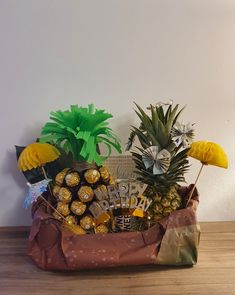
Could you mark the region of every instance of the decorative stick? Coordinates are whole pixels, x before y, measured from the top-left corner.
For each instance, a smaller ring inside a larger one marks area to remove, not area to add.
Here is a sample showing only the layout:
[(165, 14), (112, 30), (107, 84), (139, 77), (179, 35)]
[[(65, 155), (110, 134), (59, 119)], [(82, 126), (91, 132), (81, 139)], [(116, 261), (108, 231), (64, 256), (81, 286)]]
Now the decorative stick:
[(187, 207), (191, 199), (193, 194), (196, 187), (197, 182), (204, 166), (205, 166), (205, 163), (202, 163), (201, 167), (198, 174), (195, 182), (193, 187), (191, 191), (185, 207)]
[[(41, 167), (42, 171), (45, 178), (46, 179), (48, 180), (48, 176), (47, 175), (44, 167), (42, 165)], [(51, 196), (53, 196), (52, 193), (51, 188), (49, 183), (48, 186)]]
[[(51, 186), (49, 182), (48, 184), (48, 188), (50, 193), (49, 197), (49, 201), (50, 199), (52, 201), (54, 198), (52, 192)], [(44, 166), (41, 166), (42, 171), (45, 179), (48, 180), (49, 178), (48, 177), (45, 169)], [(49, 203), (50, 202), (47, 202), (47, 206)], [(48, 210), (48, 207), (47, 208)]]
[(65, 217), (56, 209), (41, 195), (40, 194), (40, 198), (54, 211), (65, 221), (66, 221)]

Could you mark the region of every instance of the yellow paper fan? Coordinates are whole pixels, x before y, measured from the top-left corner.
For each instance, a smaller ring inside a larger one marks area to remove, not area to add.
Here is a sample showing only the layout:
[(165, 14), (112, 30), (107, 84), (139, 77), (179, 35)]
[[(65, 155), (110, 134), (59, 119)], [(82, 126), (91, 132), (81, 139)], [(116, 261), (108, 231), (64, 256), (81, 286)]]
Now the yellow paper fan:
[(25, 148), (20, 155), (18, 161), (18, 166), (19, 170), (23, 171), (30, 170), (34, 168), (41, 167), (45, 165), (45, 164), (53, 161), (59, 158), (60, 154), (60, 152), (53, 146), (47, 143), (32, 143)]
[(216, 166), (224, 168), (228, 168), (228, 161), (227, 156), (222, 148), (217, 144), (212, 142), (203, 141), (199, 141), (191, 144), (190, 151), (189, 149), (188, 155), (196, 159), (200, 160), (203, 164), (207, 164)]
[(199, 141), (191, 144), (190, 149), (188, 152), (188, 155), (200, 161), (201, 161), (202, 164), (193, 187), (186, 203), (186, 208), (190, 201), (196, 186), (196, 184), (198, 180), (204, 166), (207, 165), (212, 165), (224, 168), (228, 168), (228, 161), (227, 156), (223, 149), (217, 144), (212, 142), (203, 141)]

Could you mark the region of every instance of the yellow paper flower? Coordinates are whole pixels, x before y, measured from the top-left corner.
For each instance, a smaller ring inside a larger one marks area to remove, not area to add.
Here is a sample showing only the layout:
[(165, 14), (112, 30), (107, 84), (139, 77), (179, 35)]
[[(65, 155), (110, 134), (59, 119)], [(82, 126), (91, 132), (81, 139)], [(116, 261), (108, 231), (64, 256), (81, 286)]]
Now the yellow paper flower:
[(203, 141), (199, 141), (191, 144), (190, 149), (188, 153), (188, 155), (196, 159), (201, 161), (202, 163), (207, 165), (207, 164), (216, 166), (224, 168), (228, 168), (228, 161), (227, 156), (223, 149), (217, 144), (212, 142)]
[(24, 171), (43, 166), (47, 163), (51, 162), (55, 160), (60, 157), (60, 152), (53, 146), (47, 143), (32, 143), (25, 148), (20, 155), (18, 161), (18, 166), (19, 170)]

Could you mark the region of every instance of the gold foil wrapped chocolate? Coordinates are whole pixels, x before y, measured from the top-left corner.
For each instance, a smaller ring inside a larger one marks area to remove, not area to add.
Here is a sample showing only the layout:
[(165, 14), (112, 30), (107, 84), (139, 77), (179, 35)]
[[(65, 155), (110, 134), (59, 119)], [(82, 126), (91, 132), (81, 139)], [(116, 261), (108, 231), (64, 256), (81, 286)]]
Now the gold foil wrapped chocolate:
[(95, 221), (96, 225), (99, 225), (100, 224), (109, 222), (111, 218), (109, 213), (105, 212), (103, 212)]
[(58, 198), (59, 191), (61, 187), (58, 185), (54, 185), (53, 189), (52, 190), (53, 196), (56, 198)]
[(80, 181), (80, 177), (78, 173), (79, 172), (70, 172), (72, 173), (68, 173), (65, 177), (65, 181), (66, 183), (69, 187), (73, 187), (78, 185)]
[(69, 230), (75, 234), (78, 235), (82, 235), (86, 234), (86, 232), (81, 226), (74, 224), (67, 224), (65, 221), (63, 224), (64, 228), (68, 229)]
[(87, 215), (81, 218), (83, 219), (80, 220), (80, 224), (83, 229), (85, 230), (89, 230), (93, 228), (95, 224), (94, 221), (93, 217), (89, 215)]
[(58, 194), (58, 198), (61, 202), (65, 203), (69, 203), (70, 202), (72, 198), (72, 194), (70, 190), (68, 188), (62, 187), (61, 187)]
[(55, 178), (56, 184), (61, 186), (63, 184), (67, 171), (68, 173), (69, 168), (65, 168), (64, 170), (57, 174)]
[(97, 234), (102, 233), (102, 234), (106, 233), (110, 232), (109, 231), (108, 227), (104, 224), (101, 224), (95, 227), (95, 233)]
[(95, 184), (100, 178), (100, 174), (98, 170), (94, 169), (90, 169), (86, 171), (84, 175), (86, 181), (90, 184)]
[(86, 205), (83, 203), (79, 201), (73, 201), (71, 205), (71, 211), (76, 215), (80, 216), (84, 213), (86, 209)]
[(62, 219), (62, 218), (55, 210), (53, 213), (54, 218), (61, 221)]
[(71, 225), (75, 225), (76, 223), (76, 218), (74, 216), (70, 215), (68, 215), (65, 219), (67, 224)]
[(57, 204), (57, 208), (56, 208), (58, 212), (64, 216), (70, 215), (69, 214), (70, 212), (68, 204), (66, 204), (62, 202), (58, 202)]
[(102, 178), (105, 182), (109, 181), (110, 177), (110, 173), (107, 167), (106, 166), (102, 166), (99, 170), (100, 174)]
[(94, 197), (94, 193), (92, 188), (88, 186), (81, 186), (77, 193), (80, 200), (85, 203), (85, 202), (89, 202), (92, 201), (93, 197)]

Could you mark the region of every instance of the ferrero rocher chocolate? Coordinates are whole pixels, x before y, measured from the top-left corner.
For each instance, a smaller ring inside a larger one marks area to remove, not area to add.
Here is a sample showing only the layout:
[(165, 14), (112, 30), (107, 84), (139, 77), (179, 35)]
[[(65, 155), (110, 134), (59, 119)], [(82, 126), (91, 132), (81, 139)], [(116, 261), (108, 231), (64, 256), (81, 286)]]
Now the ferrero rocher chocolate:
[(69, 214), (70, 212), (68, 204), (62, 203), (64, 202), (58, 202), (57, 204), (57, 208), (56, 208), (59, 213), (60, 213), (64, 216), (70, 215)]
[(83, 203), (79, 201), (73, 201), (71, 205), (71, 210), (75, 215), (79, 215), (79, 216), (83, 214), (84, 213), (86, 209), (86, 205)]
[(70, 187), (73, 187), (78, 185), (80, 181), (80, 177), (78, 173), (76, 172), (70, 172), (72, 173), (68, 173), (65, 178), (65, 180), (66, 184)]
[(83, 229), (88, 230), (92, 229), (94, 226), (94, 220), (92, 216), (88, 215), (85, 216), (80, 220), (80, 224)]
[(67, 224), (72, 225), (76, 224), (76, 218), (74, 216), (70, 215), (68, 215), (65, 219)]
[(72, 194), (70, 190), (68, 188), (62, 187), (61, 187), (58, 194), (58, 198), (61, 202), (65, 203), (69, 203), (70, 202), (72, 198)]
[(61, 186), (63, 184), (66, 174), (69, 169), (70, 168), (65, 168), (65, 169), (56, 175), (55, 180), (57, 184)]
[(81, 226), (72, 224), (73, 225), (65, 223), (64, 222), (63, 226), (75, 234), (79, 235), (83, 235), (87, 233), (86, 232)]
[(62, 217), (55, 211), (53, 214), (54, 218), (58, 220), (62, 220)]
[(107, 167), (103, 166), (99, 169), (99, 171), (101, 176), (104, 181), (107, 182), (110, 178), (110, 173)]
[(108, 233), (108, 231), (109, 231), (107, 226), (103, 224), (101, 224), (96, 227), (95, 228), (95, 232), (96, 234), (100, 233), (105, 234), (103, 233)]
[(55, 185), (52, 190), (53, 196), (56, 198), (58, 198), (58, 194), (61, 187), (57, 185)]
[(87, 186), (81, 186), (77, 193), (79, 198), (82, 202), (89, 202), (93, 199), (94, 195), (94, 193), (91, 187)]
[(90, 169), (86, 171), (84, 175), (85, 178), (87, 182), (91, 184), (95, 184), (100, 178), (100, 174), (98, 170), (94, 169)]

